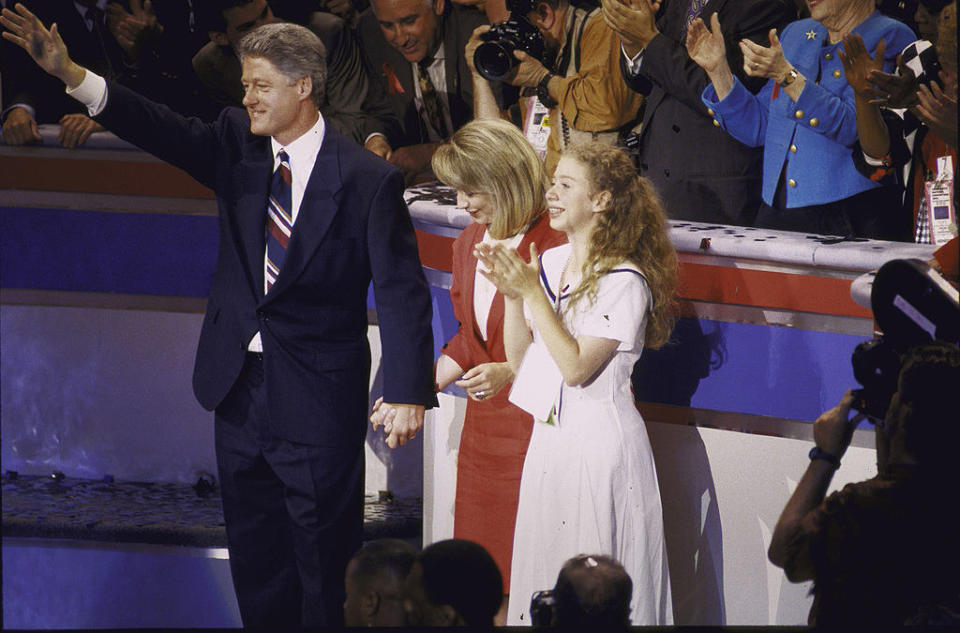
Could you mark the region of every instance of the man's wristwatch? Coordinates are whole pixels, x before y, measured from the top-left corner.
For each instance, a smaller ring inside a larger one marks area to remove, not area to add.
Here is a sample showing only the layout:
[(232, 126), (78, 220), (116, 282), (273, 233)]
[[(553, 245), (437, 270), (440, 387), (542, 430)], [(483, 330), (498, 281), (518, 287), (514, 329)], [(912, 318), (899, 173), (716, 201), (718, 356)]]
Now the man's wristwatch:
[(799, 75), (796, 69), (791, 67), (787, 74), (779, 81), (779, 85), (785, 88), (791, 84), (796, 81)]
[(840, 460), (835, 456), (821, 449), (817, 446), (814, 446), (810, 451), (808, 455), (811, 460), (821, 459), (828, 462), (836, 469), (840, 467)]
[(556, 76), (552, 73), (548, 72), (538, 83), (536, 87), (536, 94), (538, 99), (543, 106), (549, 109), (558, 105), (558, 102), (551, 97), (549, 91), (548, 86), (550, 79)]

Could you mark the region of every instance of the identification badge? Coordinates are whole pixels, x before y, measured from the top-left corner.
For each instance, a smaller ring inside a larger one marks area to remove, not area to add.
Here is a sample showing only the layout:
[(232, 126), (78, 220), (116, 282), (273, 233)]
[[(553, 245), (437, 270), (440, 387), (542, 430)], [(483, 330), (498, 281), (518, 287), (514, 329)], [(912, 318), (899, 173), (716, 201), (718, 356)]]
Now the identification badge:
[(953, 181), (954, 177), (952, 156), (942, 156), (937, 159), (937, 175), (936, 180), (925, 183), (925, 193), (928, 212), (927, 216), (932, 244), (942, 245), (957, 235), (957, 223), (956, 212), (953, 197)]
[(539, 100), (536, 96), (527, 97), (526, 117), (524, 124), (524, 135), (542, 159), (546, 155), (547, 143), (550, 132), (550, 116), (549, 111)]

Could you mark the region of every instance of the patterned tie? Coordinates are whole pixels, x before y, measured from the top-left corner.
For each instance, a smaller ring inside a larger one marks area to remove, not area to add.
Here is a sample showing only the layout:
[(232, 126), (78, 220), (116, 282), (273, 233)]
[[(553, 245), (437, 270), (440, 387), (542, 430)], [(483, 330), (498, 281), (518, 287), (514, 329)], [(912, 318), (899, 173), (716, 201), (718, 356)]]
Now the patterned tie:
[(289, 158), (285, 151), (280, 151), (278, 155), (280, 163), (273, 175), (267, 209), (266, 230), (266, 283), (268, 292), (275, 282), (283, 263), (286, 248), (288, 244), (293, 226), (292, 209), (291, 175)]
[(445, 140), (448, 135), (448, 131), (443, 112), (443, 109), (440, 96), (436, 90), (430, 78), (428, 70), (429, 63), (427, 59), (418, 62), (418, 79), (424, 106), (429, 122), (441, 139)]
[(686, 14), (684, 22), (683, 37), (685, 41), (687, 31), (690, 24), (693, 20), (699, 16), (708, 0), (689, 0), (688, 8)]

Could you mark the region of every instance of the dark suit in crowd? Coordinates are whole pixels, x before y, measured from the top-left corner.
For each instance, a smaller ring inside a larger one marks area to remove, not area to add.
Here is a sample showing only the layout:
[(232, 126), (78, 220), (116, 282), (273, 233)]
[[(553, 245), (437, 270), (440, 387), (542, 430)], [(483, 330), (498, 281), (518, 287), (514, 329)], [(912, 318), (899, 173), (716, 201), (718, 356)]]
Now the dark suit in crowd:
[[(367, 59), (370, 78), (380, 83), (380, 87), (387, 95), (402, 128), (399, 136), (387, 136), (393, 148), (431, 142), (416, 106), (415, 99), (416, 93), (414, 71), (411, 63), (386, 41), (382, 33), (376, 16), (371, 7), (362, 14), (358, 27), (360, 45)], [(436, 89), (445, 92), (454, 131), (473, 119), (473, 90), (470, 71), (466, 64), (464, 49), (472, 31), (477, 27), (488, 22), (485, 15), (475, 9), (448, 2), (441, 21), (446, 87)]]
[[(621, 53), (621, 65), (626, 81), (633, 89), (648, 95), (639, 136), (638, 159), (639, 173), (652, 181), (663, 199), (668, 216), (675, 219), (751, 226), (761, 204), (762, 148), (750, 148), (740, 143), (714, 124), (713, 118), (701, 101), (701, 93), (709, 82), (707, 75), (688, 55), (685, 46), (684, 24), (689, 0), (665, 0), (657, 18), (658, 35), (652, 39), (644, 52), (638, 75), (630, 75)], [(745, 76), (738, 42), (745, 37), (769, 47), (768, 33), (771, 28), (780, 29), (797, 16), (793, 0), (708, 0), (699, 16), (709, 25), (711, 14), (717, 13), (722, 27), (731, 69), (751, 91), (757, 92), (767, 80)]]
[[(326, 85), (326, 103), (320, 108), (326, 120), (340, 132), (362, 145), (371, 134), (380, 133), (389, 136), (397, 134), (399, 124), (383, 92), (372, 84), (365, 69), (355, 36), (342, 19), (328, 13), (312, 11), (304, 24), (322, 40), (327, 52), (328, 75)], [(193, 58), (193, 69), (206, 91), (207, 98), (221, 107), (240, 105), (243, 97), (241, 82), (241, 65), (232, 48), (220, 46), (209, 41)]]

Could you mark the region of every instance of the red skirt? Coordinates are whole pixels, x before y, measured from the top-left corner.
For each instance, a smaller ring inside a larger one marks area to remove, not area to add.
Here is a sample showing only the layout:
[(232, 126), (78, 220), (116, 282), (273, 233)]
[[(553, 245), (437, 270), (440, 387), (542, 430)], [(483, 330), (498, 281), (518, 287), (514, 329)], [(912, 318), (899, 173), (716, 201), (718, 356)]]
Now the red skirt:
[(513, 539), (521, 476), (524, 460), (532, 430), (533, 421), (531, 416), (508, 401), (509, 383), (496, 396), (485, 402), (468, 401), (459, 450), (454, 523), (454, 537), (473, 541), (481, 545), (492, 555), (503, 576), (505, 593), (509, 593), (509, 586)]

